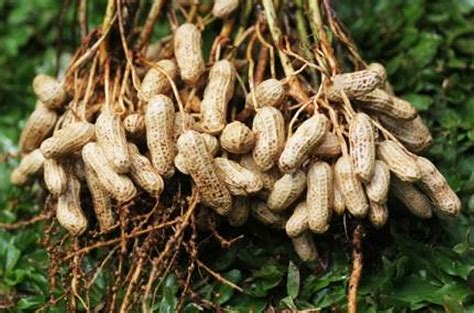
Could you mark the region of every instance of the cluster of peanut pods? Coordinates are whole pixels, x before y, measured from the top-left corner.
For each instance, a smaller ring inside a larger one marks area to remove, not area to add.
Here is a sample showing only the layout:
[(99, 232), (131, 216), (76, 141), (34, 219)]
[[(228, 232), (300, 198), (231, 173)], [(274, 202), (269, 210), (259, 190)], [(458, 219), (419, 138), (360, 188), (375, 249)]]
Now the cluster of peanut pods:
[[(117, 112), (114, 105), (106, 102), (96, 114), (80, 116), (68, 103), (72, 95), (68, 95), (63, 83), (49, 76), (39, 75), (32, 81), (38, 102), (23, 130), (19, 144), (23, 158), (11, 176), (12, 184), (23, 186), (40, 176), (52, 197), (57, 199), (56, 216), (59, 223), (73, 235), (83, 234), (90, 224), (81, 207), (81, 189), (88, 188), (100, 230), (106, 231), (116, 224), (116, 207), (146, 193), (158, 199), (166, 189), (167, 181), (189, 176), (200, 194), (201, 206), (198, 213), (205, 221), (209, 214), (215, 214), (234, 227), (242, 226), (250, 216), (271, 227), (283, 229), (293, 241), (296, 252), (305, 261), (314, 260), (317, 256), (311, 233), (320, 234), (328, 231), (332, 217), (347, 213), (358, 219), (366, 218), (376, 228), (382, 227), (388, 219), (387, 198), (389, 193), (401, 200), (414, 216), (429, 219), (434, 212), (452, 216), (459, 212), (461, 203), (442, 175), (428, 159), (418, 155), (430, 146), (433, 138), (413, 106), (408, 102), (395, 96), (391, 90), (383, 66), (373, 63), (363, 70), (335, 75), (324, 80), (319, 95), (313, 95), (313, 110), (289, 111), (288, 80), (271, 78), (262, 81), (243, 98), (236, 95), (238, 71), (232, 60), (222, 59), (207, 65), (204, 60), (201, 34), (197, 26), (185, 22), (174, 33), (172, 57), (158, 60), (143, 72), (135, 100), (143, 103), (136, 112)], [(318, 105), (317, 99), (323, 99), (327, 105)], [(250, 114), (240, 115), (237, 108)]]

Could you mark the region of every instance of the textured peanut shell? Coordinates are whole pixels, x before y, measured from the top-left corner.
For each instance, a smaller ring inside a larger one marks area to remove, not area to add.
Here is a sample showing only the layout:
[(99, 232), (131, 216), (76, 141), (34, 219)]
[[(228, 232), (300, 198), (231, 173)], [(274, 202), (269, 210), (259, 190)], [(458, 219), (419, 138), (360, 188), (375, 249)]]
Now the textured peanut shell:
[(385, 91), (381, 89), (376, 89), (362, 96), (357, 98), (359, 104), (365, 109), (372, 111), (381, 113), (396, 119), (410, 120), (416, 117), (417, 113), (415, 108), (408, 101), (392, 96)]
[[(253, 94), (255, 95), (255, 100), (251, 92), (248, 96), (246, 102), (246, 106), (254, 109), (258, 109), (267, 106), (279, 107), (287, 98), (287, 89), (283, 82), (276, 79), (271, 78), (263, 81), (255, 87)], [(256, 104), (254, 106), (254, 99)]]
[(293, 203), (298, 199), (301, 194), (305, 191), (306, 187), (306, 176), (304, 172), (299, 170), (291, 174), (286, 174), (278, 180), (275, 183), (268, 198), (267, 203), (269, 209), (276, 212), (281, 212), (285, 210)]
[(44, 103), (48, 108), (53, 109), (58, 109), (62, 107), (66, 102), (67, 98), (67, 94), (63, 84), (52, 77), (47, 75), (39, 74), (34, 78), (33, 83), (33, 90), (36, 95), (40, 101)]
[(50, 136), (58, 119), (57, 112), (48, 108), (42, 103), (38, 101), (35, 109), (30, 116), (27, 121), (21, 133), (19, 144), (20, 150), (24, 153), (28, 153), (40, 147), (43, 140)]
[(417, 154), (422, 153), (428, 149), (433, 143), (433, 139), (429, 130), (427, 126), (423, 122), (420, 116), (418, 115), (413, 119), (409, 121), (400, 120), (394, 119), (388, 116), (380, 115), (379, 114), (379, 118), (382, 125), (389, 131), (399, 140), (400, 140), (407, 149)]
[(194, 129), (195, 124), (196, 122), (194, 118), (191, 114), (184, 112), (176, 112), (175, 114), (174, 129), (174, 140), (176, 141), (181, 134), (185, 131), (189, 129)]
[(174, 168), (173, 164), (176, 153), (176, 147), (174, 139), (175, 111), (172, 100), (166, 96), (162, 95), (158, 95), (151, 98), (146, 109), (145, 118), (147, 145), (151, 155), (152, 164), (161, 176), (166, 177), (171, 177), (174, 173)]
[(101, 147), (109, 164), (117, 173), (121, 174), (128, 173), (130, 166), (130, 159), (125, 131), (119, 116), (115, 114), (107, 107), (98, 117), (95, 123), (95, 133), (97, 141)]
[(206, 132), (210, 134), (219, 134), (224, 128), (226, 124), (227, 110), (228, 104), (234, 92), (235, 76), (235, 68), (228, 60), (221, 60), (214, 64), (210, 71), (208, 83), (204, 92), (204, 96), (201, 105), (201, 128)]
[(257, 220), (264, 224), (269, 226), (273, 228), (281, 229), (285, 228), (286, 221), (284, 216), (270, 210), (266, 204), (260, 200), (252, 199), (251, 202), (251, 215)]
[(246, 197), (235, 197), (233, 203), (232, 209), (227, 217), (227, 219), (230, 225), (234, 227), (239, 227), (245, 224), (248, 219), (250, 212), (250, 198), (245, 196)]
[(87, 122), (77, 122), (68, 125), (61, 129), (55, 132), (53, 136), (43, 141), (40, 147), (41, 151), (46, 158), (59, 158), (80, 151), (84, 145), (91, 141), (95, 136), (95, 129), (94, 125)]
[(428, 196), (432, 201), (438, 210), (442, 213), (449, 216), (454, 216), (458, 215), (461, 209), (461, 204), (460, 200), (456, 194), (451, 188), (442, 174), (437, 169), (433, 163), (424, 157), (417, 157), (416, 162), (420, 170), (421, 177), (418, 185)]
[(66, 191), (67, 185), (67, 177), (66, 170), (64, 166), (60, 160), (54, 159), (46, 159), (44, 163), (44, 172), (43, 172), (45, 184), (48, 190), (54, 197), (58, 197)]
[(110, 194), (107, 190), (103, 188), (96, 174), (91, 167), (85, 166), (86, 179), (87, 185), (91, 195), (93, 206), (93, 208), (101, 233), (110, 229), (115, 225), (116, 221), (112, 209), (111, 199)]
[(417, 164), (415, 160), (405, 152), (399, 144), (393, 141), (389, 140), (385, 140), (377, 144), (377, 155), (378, 159), (384, 161), (389, 168), (389, 170), (395, 174), (399, 178), (404, 181), (412, 182), (416, 181), (420, 179), (420, 171)]
[(325, 86), (325, 93), (328, 99), (332, 101), (342, 102), (341, 92), (344, 92), (349, 99), (355, 99), (370, 92), (379, 86), (382, 82), (382, 78), (377, 72), (369, 70), (363, 70), (359, 71), (334, 75), (331, 80), (327, 80)]
[(90, 166), (97, 176), (101, 185), (111, 194), (111, 196), (120, 202), (125, 202), (130, 200), (135, 197), (137, 191), (132, 181), (128, 177), (119, 174), (115, 172), (108, 162), (102, 149), (97, 143), (87, 143), (82, 150), (82, 156), (86, 166)]
[(130, 176), (135, 183), (142, 188), (147, 192), (153, 196), (158, 197), (162, 192), (164, 188), (164, 184), (163, 180), (159, 174), (148, 159), (140, 153), (137, 147), (133, 144), (129, 143), (128, 145), (130, 157), (131, 164), (130, 169)]
[(242, 166), (250, 170), (259, 175), (263, 183), (263, 189), (258, 193), (264, 196), (268, 196), (268, 193), (272, 190), (275, 183), (282, 175), (281, 174), (277, 167), (274, 167), (269, 170), (265, 171), (260, 171), (257, 166), (251, 154), (243, 155), (239, 162)]
[(259, 175), (248, 169), (247, 169), (236, 162), (223, 157), (219, 157), (214, 160), (219, 174), (221, 178), (224, 182), (232, 195), (243, 196), (253, 194), (259, 192), (263, 187), (263, 183)]
[(354, 117), (350, 124), (349, 132), (350, 154), (352, 160), (354, 173), (357, 177), (366, 182), (370, 181), (374, 171), (376, 151), (375, 142), (375, 134), (371, 119), (366, 113), (357, 113)]
[(81, 207), (80, 196), (81, 185), (77, 178), (71, 174), (68, 174), (67, 189), (58, 199), (56, 211), (56, 217), (60, 225), (64, 227), (71, 235), (78, 236), (85, 232), (88, 226), (88, 222)]
[(327, 131), (323, 137), (318, 143), (312, 152), (313, 155), (320, 158), (335, 158), (341, 155), (342, 152), (338, 137), (334, 133)]
[(334, 192), (333, 204), (332, 208), (334, 213), (339, 216), (342, 216), (344, 213), (346, 208), (345, 204), (344, 199), (337, 184), (337, 180), (335, 179), (334, 166), (333, 168), (333, 194)]
[(308, 229), (308, 221), (307, 206), (306, 202), (302, 202), (296, 206), (292, 214), (288, 220), (285, 226), (286, 232), (290, 238), (294, 238), (299, 236)]
[(322, 114), (317, 113), (310, 118), (304, 121), (288, 139), (284, 148), (280, 156), (278, 165), (281, 171), (285, 173), (289, 173), (299, 168), (304, 161), (309, 157), (311, 153), (324, 136), (327, 131), (328, 125), (328, 119)]
[(222, 133), (220, 137), (220, 143), (223, 149), (231, 153), (238, 154), (243, 154), (247, 153), (252, 150), (255, 144), (255, 135), (249, 127), (239, 121), (234, 121), (234, 122), (227, 124)]
[[(141, 84), (138, 94), (139, 99), (147, 102), (153, 96), (166, 93), (170, 91), (171, 85), (169, 80), (164, 73), (162, 73), (159, 69), (152, 67), (148, 71), (145, 75)], [(169, 75), (172, 80), (175, 80), (177, 73), (177, 67), (174, 61), (165, 59), (156, 63), (156, 65)]]
[(328, 230), (330, 221), (333, 198), (333, 179), (331, 166), (325, 162), (320, 161), (316, 161), (309, 167), (307, 175), (307, 188), (306, 203), (309, 229), (314, 232), (320, 234), (325, 232)]
[(382, 161), (376, 160), (375, 164), (374, 173), (369, 183), (366, 184), (366, 192), (369, 199), (374, 202), (381, 204), (385, 203), (387, 200), (387, 196), (390, 186), (390, 172), (387, 165)]
[(292, 243), (295, 251), (302, 261), (307, 262), (311, 262), (316, 261), (318, 257), (318, 253), (311, 234), (308, 230), (301, 235), (292, 239)]
[(205, 70), (205, 63), (202, 52), (202, 42), (201, 33), (194, 24), (186, 23), (180, 26), (176, 31), (174, 35), (174, 51), (181, 78), (185, 82), (190, 85), (196, 85)]
[(179, 153), (184, 157), (186, 171), (188, 171), (201, 195), (203, 202), (215, 210), (219, 215), (228, 215), (232, 208), (232, 198), (230, 193), (223, 181), (219, 177), (216, 166), (211, 155), (207, 149), (205, 142), (198, 132), (192, 130), (188, 130), (179, 137), (177, 144)]
[(214, 6), (213, 4), (212, 14), (216, 17), (223, 19), (226, 18), (238, 8), (239, 4), (239, 0), (214, 0)]
[(368, 218), (370, 222), (374, 227), (378, 229), (383, 227), (386, 223), (388, 219), (388, 210), (386, 204), (381, 204), (376, 202), (370, 201), (370, 205), (369, 209)]
[(415, 184), (407, 182), (402, 181), (396, 177), (392, 177), (391, 182), (391, 186), (390, 190), (392, 194), (402, 202), (415, 217), (426, 219), (432, 217), (432, 207), (431, 203), (429, 199)]
[(341, 156), (335, 164), (334, 170), (335, 178), (346, 207), (352, 215), (358, 218), (364, 218), (368, 212), (369, 207), (365, 192), (360, 181), (356, 177), (352, 167), (352, 163), (349, 156)]
[(144, 117), (142, 114), (136, 113), (132, 113), (127, 116), (123, 121), (123, 126), (126, 132), (127, 136), (134, 139), (137, 138), (141, 138), (145, 136), (145, 124)]
[(24, 156), (17, 167), (11, 172), (10, 180), (13, 185), (22, 186), (28, 184), (33, 177), (40, 172), (43, 168), (44, 163), (45, 159), (43, 155), (39, 149), (37, 149)]
[(254, 118), (252, 129), (256, 136), (255, 146), (252, 153), (253, 157), (258, 168), (262, 171), (266, 171), (273, 167), (277, 162), (284, 147), (285, 143), (285, 128), (283, 115), (279, 110), (273, 107), (266, 106), (258, 110)]

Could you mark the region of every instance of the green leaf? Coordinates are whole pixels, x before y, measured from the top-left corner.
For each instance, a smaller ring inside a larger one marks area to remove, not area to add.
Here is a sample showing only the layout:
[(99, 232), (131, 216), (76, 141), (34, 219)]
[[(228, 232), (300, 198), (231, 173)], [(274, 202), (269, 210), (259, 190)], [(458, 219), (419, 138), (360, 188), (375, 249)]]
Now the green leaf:
[(290, 261), (288, 266), (287, 285), (287, 292), (290, 298), (292, 299), (296, 299), (299, 293), (300, 285), (300, 274), (298, 266), (296, 265), (291, 261)]
[(430, 97), (425, 95), (415, 94), (408, 94), (404, 96), (405, 99), (412, 103), (415, 108), (419, 111), (424, 111), (428, 110), (433, 103), (433, 99)]

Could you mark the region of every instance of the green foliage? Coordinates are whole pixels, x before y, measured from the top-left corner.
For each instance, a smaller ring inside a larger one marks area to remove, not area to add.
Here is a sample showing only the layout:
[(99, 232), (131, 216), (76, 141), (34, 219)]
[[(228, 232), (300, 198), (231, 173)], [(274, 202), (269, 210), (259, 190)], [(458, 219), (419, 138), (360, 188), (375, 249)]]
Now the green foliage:
[[(369, 0), (365, 1), (336, 1), (336, 10), (349, 29), (367, 61), (377, 61), (387, 65), (390, 79), (397, 93), (413, 102), (434, 133), (435, 145), (428, 153), (463, 199), (463, 215), (453, 220), (418, 221), (407, 215), (399, 203), (390, 203), (390, 224), (381, 231), (369, 230), (364, 243), (365, 265), (359, 297), (360, 312), (390, 312), (429, 311), (474, 312), (473, 288), (474, 230), (473, 218), (474, 212), (474, 41), (474, 2), (470, 0), (413, 0)], [(320, 237), (318, 241), (322, 264), (302, 264), (295, 255), (287, 238), (251, 223), (246, 229), (247, 236), (226, 250), (208, 246), (202, 260), (227, 280), (242, 287), (244, 292), (240, 293), (222, 281), (204, 280), (195, 284), (194, 289), (202, 298), (219, 304), (229, 312), (261, 312), (268, 306), (293, 309), (302, 309), (316, 306), (328, 310), (333, 307), (346, 308), (346, 285), (349, 273), (350, 251), (342, 225), (333, 225), (337, 238)], [(18, 1), (0, 0), (0, 81), (0, 153), (15, 152), (19, 132), (28, 113), (34, 105), (30, 82), (36, 72), (53, 73), (55, 64), (56, 25), (60, 11), (59, 2), (50, 0)], [(41, 224), (18, 231), (0, 230), (0, 303), (14, 303), (14, 311), (29, 311), (40, 307), (48, 301), (48, 255), (37, 243), (43, 230)], [(38, 213), (41, 201), (36, 190), (20, 190), (9, 185), (9, 172), (17, 161), (11, 159), (0, 164), (0, 222), (9, 223)], [(178, 284), (175, 275), (169, 274), (162, 281), (152, 308), (160, 312), (174, 312), (179, 300)], [(91, 292), (91, 306), (98, 305), (105, 290), (105, 281), (112, 278), (102, 272), (96, 279)], [(63, 44), (66, 53), (74, 50), (73, 34), (64, 33)], [(186, 302), (183, 312), (200, 312), (200, 307)], [(104, 6), (92, 12), (92, 19), (98, 23)], [(66, 309), (61, 301), (51, 312), (60, 312)], [(85, 268), (93, 268), (94, 259), (85, 259)], [(64, 23), (69, 25), (73, 16), (68, 15)], [(158, 33), (166, 33), (169, 29), (159, 28)]]

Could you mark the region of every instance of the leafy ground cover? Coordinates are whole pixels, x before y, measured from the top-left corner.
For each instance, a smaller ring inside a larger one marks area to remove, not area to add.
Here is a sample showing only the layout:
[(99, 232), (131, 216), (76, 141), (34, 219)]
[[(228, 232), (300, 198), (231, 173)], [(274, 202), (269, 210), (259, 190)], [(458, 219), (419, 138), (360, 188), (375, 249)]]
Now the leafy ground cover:
[[(397, 93), (413, 102), (434, 133), (435, 143), (429, 154), (463, 200), (463, 213), (458, 218), (449, 220), (436, 218), (430, 221), (419, 221), (406, 214), (400, 203), (394, 201), (389, 204), (390, 216), (388, 225), (381, 232), (368, 228), (364, 240), (365, 267), (359, 297), (360, 312), (474, 312), (474, 222), (474, 37), (474, 2), (470, 0), (412, 0), (368, 0), (364, 1), (336, 1), (334, 5), (340, 17), (350, 30), (365, 59), (386, 64), (390, 79)], [(246, 237), (226, 250), (211, 244), (204, 247), (203, 261), (226, 278), (242, 287), (246, 292), (240, 293), (226, 285), (205, 277), (193, 289), (204, 298), (219, 304), (228, 311), (261, 311), (270, 306), (281, 309), (302, 309), (316, 306), (321, 308), (345, 310), (347, 282), (351, 249), (343, 223), (334, 223), (332, 235), (317, 238), (322, 261), (318, 264), (310, 266), (300, 263), (283, 235), (262, 229), (258, 224), (250, 223), (245, 229)], [(38, 186), (26, 191), (11, 187), (8, 176), (17, 159), (5, 156), (15, 153), (19, 132), (34, 104), (30, 81), (36, 72), (54, 73), (58, 32), (57, 22), (61, 9), (59, 2), (51, 0), (17, 1), (0, 0), (0, 105), (0, 223), (10, 223), (32, 216), (40, 210), (42, 201)], [(43, 307), (48, 301), (48, 254), (38, 243), (44, 230), (40, 224), (14, 231), (0, 226), (0, 310), (27, 311)], [(177, 277), (171, 274), (164, 278), (157, 295), (155, 309), (161, 312), (173, 312), (179, 300)], [(104, 270), (96, 279), (87, 300), (92, 308), (99, 305), (109, 274)], [(74, 49), (74, 32), (64, 31), (62, 45), (66, 55)], [(103, 3), (97, 3), (90, 17), (97, 24), (103, 11)], [(60, 302), (48, 310), (60, 312), (64, 310), (64, 303)], [(73, 12), (69, 10), (64, 23), (67, 27), (71, 23)], [(85, 267), (94, 267), (96, 259), (85, 259)], [(185, 306), (186, 313), (198, 310), (193, 304)], [(224, 236), (232, 237), (234, 231), (230, 230)]]

